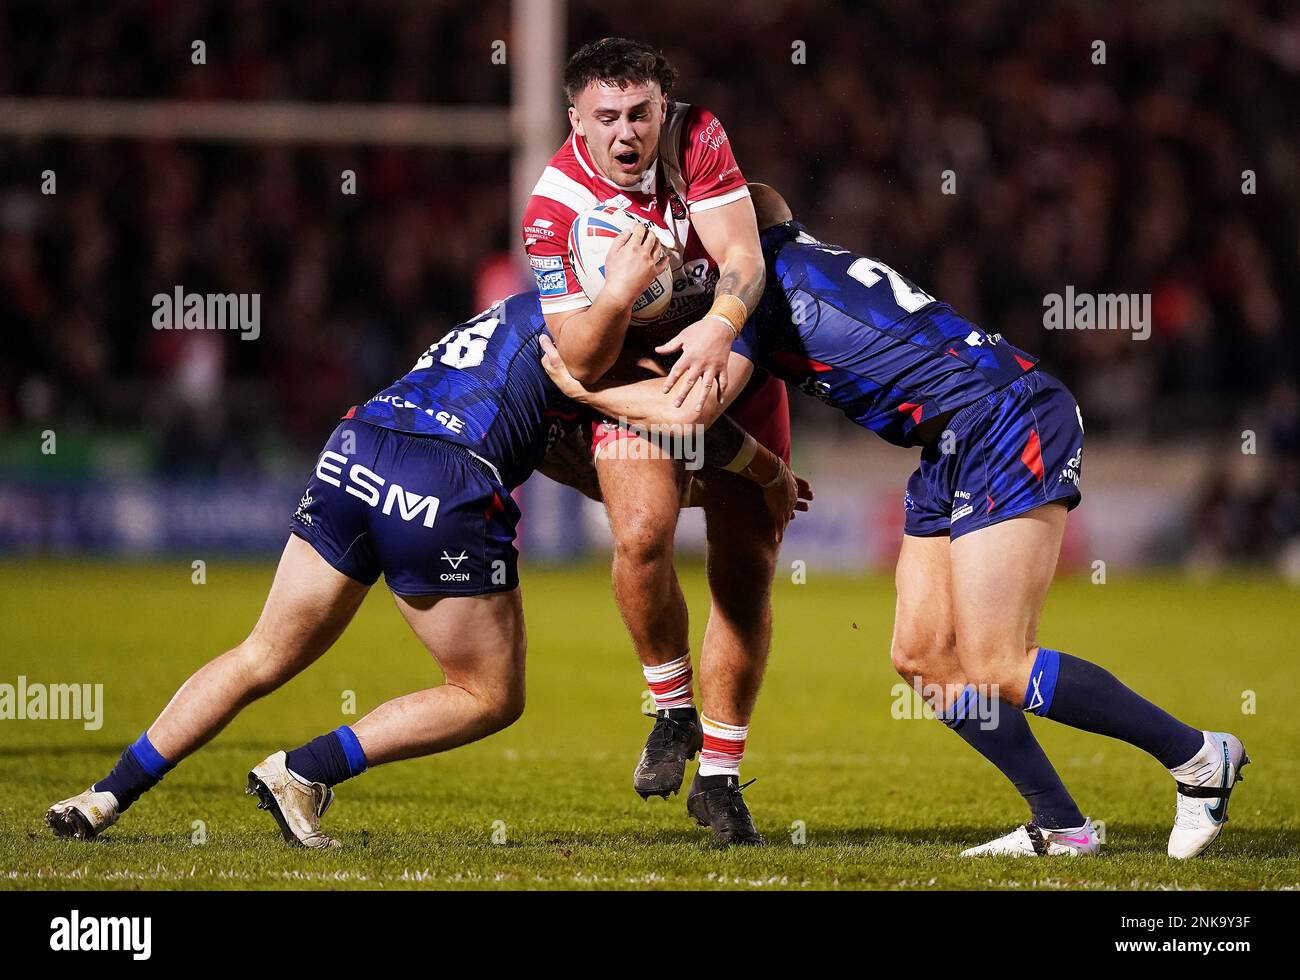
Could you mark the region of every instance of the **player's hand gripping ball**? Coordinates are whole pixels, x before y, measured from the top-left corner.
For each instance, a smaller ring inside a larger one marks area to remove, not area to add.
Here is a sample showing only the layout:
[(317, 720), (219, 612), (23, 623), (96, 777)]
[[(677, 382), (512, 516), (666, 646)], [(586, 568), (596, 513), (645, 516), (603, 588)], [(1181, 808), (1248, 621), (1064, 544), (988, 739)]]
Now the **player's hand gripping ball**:
[[(666, 310), (672, 298), (672, 278), (667, 252), (648, 222), (615, 205), (605, 204), (591, 208), (579, 214), (572, 224), (568, 242), (570, 261), (583, 291), (593, 302), (608, 283), (623, 295), (632, 296), (632, 322), (651, 323)], [(619, 248), (610, 254), (617, 242)]]

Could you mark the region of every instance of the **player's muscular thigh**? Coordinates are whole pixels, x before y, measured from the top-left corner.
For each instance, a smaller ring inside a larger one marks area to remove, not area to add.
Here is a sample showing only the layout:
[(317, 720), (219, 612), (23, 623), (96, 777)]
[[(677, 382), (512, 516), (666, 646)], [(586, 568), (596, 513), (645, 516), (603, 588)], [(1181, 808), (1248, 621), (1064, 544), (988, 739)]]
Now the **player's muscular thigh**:
[(1032, 663), (1037, 622), (1054, 575), (1066, 520), (1066, 507), (1056, 503), (1044, 505), (1024, 515), (963, 536), (952, 544), (953, 580), (962, 584), (954, 596), (954, 617), (957, 627), (958, 652), (964, 671), (972, 682), (997, 686), (1002, 700), (1017, 704), (1022, 698)]
[(670, 558), (684, 477), (681, 462), (659, 456), (644, 440), (623, 437), (604, 444), (595, 460), (596, 472), (609, 519), (616, 548), (624, 558), (648, 563)]
[(688, 614), (673, 565), (673, 541), (678, 511), (680, 465), (669, 459), (622, 459), (606, 454), (597, 459), (596, 468), (614, 539), (612, 582), (616, 601), (642, 665), (659, 665), (678, 658), (689, 649)]
[(919, 677), (922, 684), (960, 687), (966, 683), (957, 654), (952, 594), (949, 540), (946, 536), (924, 537), (904, 536), (895, 574), (897, 597), (894, 631), (891, 644), (891, 659), (896, 672), (913, 685)]

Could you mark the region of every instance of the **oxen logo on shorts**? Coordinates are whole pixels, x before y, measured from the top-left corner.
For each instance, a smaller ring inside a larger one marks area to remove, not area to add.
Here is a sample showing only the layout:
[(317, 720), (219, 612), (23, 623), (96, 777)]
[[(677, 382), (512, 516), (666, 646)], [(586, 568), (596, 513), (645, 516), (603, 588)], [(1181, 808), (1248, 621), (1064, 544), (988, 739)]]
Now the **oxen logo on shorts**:
[(441, 556), (441, 560), (448, 562), (453, 570), (452, 572), (442, 572), (439, 579), (444, 582), (469, 582), (471, 577), (469, 572), (456, 572), (460, 565), (467, 557), (467, 552), (463, 550), (458, 556), (451, 556), (448, 551), (444, 550)]

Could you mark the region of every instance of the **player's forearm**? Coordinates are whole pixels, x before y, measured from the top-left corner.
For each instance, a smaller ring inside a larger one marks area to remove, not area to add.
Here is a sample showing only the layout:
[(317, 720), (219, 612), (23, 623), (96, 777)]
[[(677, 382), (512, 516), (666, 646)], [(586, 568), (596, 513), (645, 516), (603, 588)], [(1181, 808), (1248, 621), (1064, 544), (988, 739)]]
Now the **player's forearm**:
[(760, 485), (768, 484), (782, 473), (783, 461), (757, 442), (729, 417), (722, 413), (724, 406), (715, 402), (707, 405), (702, 413), (675, 406), (672, 393), (665, 395), (657, 379), (611, 386), (589, 392), (581, 399), (583, 403), (609, 417), (638, 427), (698, 425), (708, 430), (703, 442), (703, 465), (729, 470)]
[(703, 461), (705, 465), (728, 470), (761, 485), (766, 485), (777, 477), (782, 471), (783, 461), (769, 450), (760, 444), (733, 420), (728, 416), (722, 414), (709, 429), (703, 441)]
[(589, 385), (599, 380), (616, 362), (623, 347), (631, 315), (631, 303), (624, 305), (617, 299), (602, 292), (589, 308), (571, 316), (563, 322), (556, 337), (556, 344), (570, 371), (583, 385)]
[(715, 290), (715, 296), (732, 295), (736, 297), (744, 304), (747, 311), (751, 313), (755, 310), (762, 295), (765, 285), (765, 265), (761, 254), (745, 249), (730, 253), (720, 267), (720, 277)]
[(711, 398), (700, 413), (688, 405), (676, 406), (674, 390), (664, 393), (661, 379), (653, 378), (632, 383), (604, 385), (583, 393), (578, 400), (609, 418), (637, 425), (685, 425), (698, 424), (709, 427), (726, 407)]

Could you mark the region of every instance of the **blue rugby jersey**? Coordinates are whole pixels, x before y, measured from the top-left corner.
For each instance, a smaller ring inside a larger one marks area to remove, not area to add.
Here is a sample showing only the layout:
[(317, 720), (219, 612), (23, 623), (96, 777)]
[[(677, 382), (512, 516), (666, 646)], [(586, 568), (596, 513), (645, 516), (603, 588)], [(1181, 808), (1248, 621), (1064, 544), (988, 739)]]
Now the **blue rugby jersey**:
[(762, 241), (768, 280), (763, 297), (732, 349), (786, 381), (837, 408), (855, 422), (896, 445), (909, 446), (914, 427), (942, 413), (963, 407), (1009, 383), (1035, 367), (1037, 359), (968, 321), (883, 263), (816, 240), (799, 222), (792, 221), (763, 230)]
[(560, 394), (540, 363), (541, 351), (538, 339), (545, 327), (536, 290), (508, 297), (448, 333), (424, 352), (410, 372), (348, 415), (388, 429), (438, 437), (464, 447), (495, 466), (506, 488), (518, 487), (536, 468), (549, 448), (575, 420), (577, 408)]

